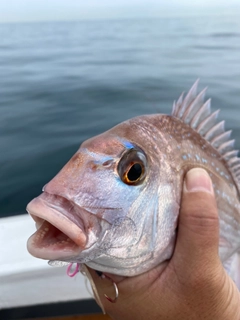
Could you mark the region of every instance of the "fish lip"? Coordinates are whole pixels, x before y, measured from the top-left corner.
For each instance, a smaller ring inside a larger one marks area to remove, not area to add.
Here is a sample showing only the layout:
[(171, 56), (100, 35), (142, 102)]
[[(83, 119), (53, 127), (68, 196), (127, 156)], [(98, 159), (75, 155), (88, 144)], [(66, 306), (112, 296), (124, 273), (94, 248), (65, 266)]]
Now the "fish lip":
[[(75, 247), (71, 250), (67, 252), (63, 252), (63, 257), (71, 256), (75, 255), (85, 249), (87, 241), (87, 233), (85, 229), (85, 224), (82, 218), (81, 213), (81, 208), (77, 207), (69, 200), (61, 196), (51, 194), (44, 192), (38, 197), (33, 199), (28, 205), (26, 209), (27, 211), (39, 226), (37, 229), (41, 228), (41, 225), (46, 221), (68, 237), (75, 243)], [(53, 258), (52, 253), (54, 256), (54, 258), (59, 258), (59, 251), (57, 257), (56, 255), (58, 250), (51, 250), (51, 248), (42, 248), (40, 243), (36, 244), (36, 232), (29, 238), (28, 243), (28, 249), (31, 254), (39, 257), (45, 259)], [(73, 214), (77, 212), (79, 214)]]
[[(85, 227), (84, 216), (82, 213), (83, 211), (85, 212), (87, 211), (80, 207), (72, 201), (65, 197), (61, 195), (56, 194), (52, 194), (48, 192), (44, 191), (38, 198), (42, 198), (43, 200), (46, 204), (48, 206), (54, 210), (56, 210), (63, 215), (68, 218), (71, 222), (75, 224), (80, 228), (86, 233)], [(71, 214), (71, 210), (76, 212), (72, 213)], [(56, 204), (60, 202), (60, 205)], [(77, 210), (77, 215), (76, 213)]]

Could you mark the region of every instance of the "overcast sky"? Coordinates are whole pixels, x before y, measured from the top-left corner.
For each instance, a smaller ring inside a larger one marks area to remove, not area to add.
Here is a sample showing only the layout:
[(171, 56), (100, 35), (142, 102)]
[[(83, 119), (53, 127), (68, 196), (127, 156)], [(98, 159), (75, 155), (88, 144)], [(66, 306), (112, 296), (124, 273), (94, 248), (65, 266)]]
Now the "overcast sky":
[(179, 14), (183, 13), (190, 14), (201, 10), (204, 12), (212, 11), (213, 12), (225, 6), (229, 9), (234, 6), (240, 7), (240, 0), (0, 0), (0, 22), (31, 21), (54, 20), (68, 20), (91, 19), (125, 18), (158, 16)]

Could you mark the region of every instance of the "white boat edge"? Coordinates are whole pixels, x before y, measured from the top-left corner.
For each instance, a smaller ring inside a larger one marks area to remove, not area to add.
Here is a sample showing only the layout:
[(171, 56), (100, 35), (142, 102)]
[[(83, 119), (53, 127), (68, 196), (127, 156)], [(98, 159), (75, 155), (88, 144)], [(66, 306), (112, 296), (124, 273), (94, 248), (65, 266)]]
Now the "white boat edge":
[(26, 248), (26, 243), (28, 238), (35, 230), (35, 226), (33, 220), (26, 214), (4, 218), (0, 218), (0, 309), (5, 309), (17, 307), (37, 305), (40, 304), (78, 300), (82, 300), (92, 298), (86, 287), (85, 279), (80, 273), (72, 278), (68, 277), (66, 273), (66, 267), (50, 267), (46, 261), (34, 258), (28, 252)]

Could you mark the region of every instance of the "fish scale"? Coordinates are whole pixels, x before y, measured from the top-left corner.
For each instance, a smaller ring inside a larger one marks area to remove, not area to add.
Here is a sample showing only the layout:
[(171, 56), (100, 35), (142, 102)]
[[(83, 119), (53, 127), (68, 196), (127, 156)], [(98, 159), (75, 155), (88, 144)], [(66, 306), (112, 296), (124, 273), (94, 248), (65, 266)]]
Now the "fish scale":
[[(240, 178), (240, 161), (238, 151), (234, 149), (234, 142), (231, 138), (231, 131), (225, 131), (224, 121), (218, 122), (219, 110), (211, 113), (211, 99), (205, 100), (206, 88), (198, 93), (198, 81), (197, 80), (187, 94), (181, 94), (178, 100), (174, 102), (171, 115), (158, 114), (141, 116), (127, 120), (102, 134), (85, 141), (76, 153), (55, 177), (45, 185), (43, 193), (29, 203), (27, 209), (40, 226), (35, 234), (28, 240), (28, 251), (38, 258), (70, 262), (83, 263), (96, 270), (126, 276), (132, 276), (143, 273), (170, 258), (174, 249), (184, 176), (190, 168), (202, 167), (208, 172), (213, 182), (220, 221), (220, 231), (219, 254), (224, 267), (240, 288), (240, 261), (239, 257), (240, 247), (240, 205), (239, 200)], [(57, 247), (57, 236), (66, 239), (66, 250)], [(41, 228), (43, 220), (49, 230), (43, 234)], [(80, 221), (77, 226), (75, 221)]]

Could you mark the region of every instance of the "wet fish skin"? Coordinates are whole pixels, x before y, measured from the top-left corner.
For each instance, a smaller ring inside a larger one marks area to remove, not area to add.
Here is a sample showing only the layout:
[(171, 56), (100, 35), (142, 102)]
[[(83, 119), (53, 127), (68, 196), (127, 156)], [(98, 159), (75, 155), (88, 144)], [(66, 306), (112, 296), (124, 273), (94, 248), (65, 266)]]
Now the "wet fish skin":
[[(174, 248), (178, 215), (180, 206), (183, 180), (186, 172), (192, 168), (201, 167), (207, 171), (212, 179), (220, 218), (220, 234), (219, 255), (226, 269), (233, 278), (237, 275), (235, 257), (240, 250), (240, 216), (238, 168), (239, 160), (233, 150), (233, 143), (230, 139), (230, 134), (225, 132), (223, 123), (217, 123), (217, 112), (212, 114), (209, 101), (203, 101), (205, 91), (197, 94), (196, 83), (183, 100), (182, 96), (174, 105), (172, 116), (159, 114), (140, 116), (121, 123), (108, 131), (84, 142), (78, 151), (56, 176), (45, 186), (43, 194), (29, 204), (28, 209), (31, 214), (41, 217), (40, 211), (52, 207), (72, 221), (76, 218), (78, 224), (82, 227), (85, 238), (80, 236), (82, 247), (76, 254), (65, 256), (59, 250), (57, 260), (85, 263), (96, 270), (127, 276), (133, 276), (144, 272), (171, 257)], [(125, 184), (119, 176), (119, 164), (125, 156), (134, 150), (146, 158), (145, 176), (142, 181), (134, 185)], [(53, 195), (62, 198), (71, 203), (75, 211), (70, 215), (69, 210), (65, 210), (53, 199)], [(34, 247), (34, 241), (30, 240), (29, 252), (44, 259), (44, 247), (40, 253)], [(56, 219), (53, 212), (50, 221), (53, 225)]]

